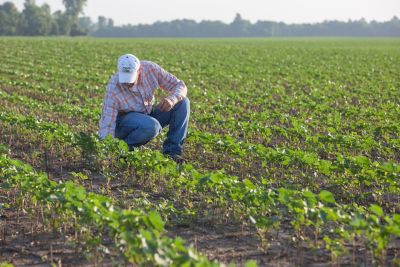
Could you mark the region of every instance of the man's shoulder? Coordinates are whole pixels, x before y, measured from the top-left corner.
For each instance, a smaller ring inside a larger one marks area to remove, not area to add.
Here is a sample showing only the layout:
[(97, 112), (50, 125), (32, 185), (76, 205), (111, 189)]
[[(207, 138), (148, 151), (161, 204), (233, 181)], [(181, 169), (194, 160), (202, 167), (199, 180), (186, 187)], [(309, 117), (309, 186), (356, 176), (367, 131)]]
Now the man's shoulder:
[(116, 90), (116, 89), (118, 82), (118, 73), (114, 73), (110, 78), (107, 88), (107, 92), (110, 92)]
[(151, 61), (146, 60), (142, 60), (140, 61), (141, 67), (145, 70), (151, 70), (160, 68), (159, 65)]
[(110, 76), (109, 84), (114, 83), (112, 84), (116, 84), (118, 81), (118, 72), (116, 72)]

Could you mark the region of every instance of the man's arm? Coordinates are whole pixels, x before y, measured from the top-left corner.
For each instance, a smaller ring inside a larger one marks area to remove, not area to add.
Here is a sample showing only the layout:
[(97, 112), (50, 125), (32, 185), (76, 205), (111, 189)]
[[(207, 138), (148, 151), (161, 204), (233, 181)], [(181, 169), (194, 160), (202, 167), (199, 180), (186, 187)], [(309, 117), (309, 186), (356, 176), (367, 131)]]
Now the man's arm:
[(117, 108), (117, 100), (115, 94), (113, 93), (109, 90), (107, 90), (103, 103), (102, 112), (100, 121), (99, 125), (100, 127), (99, 136), (101, 139), (105, 139), (107, 135), (109, 135), (110, 134), (113, 138), (115, 135), (116, 119), (118, 111)]
[(162, 68), (156, 64), (155, 65), (155, 69), (157, 74), (157, 78), (160, 88), (168, 92), (170, 94), (165, 98), (167, 99), (171, 102), (172, 106), (173, 106), (180, 101), (186, 97), (187, 93), (187, 88), (184, 82), (178, 79), (173, 75)]

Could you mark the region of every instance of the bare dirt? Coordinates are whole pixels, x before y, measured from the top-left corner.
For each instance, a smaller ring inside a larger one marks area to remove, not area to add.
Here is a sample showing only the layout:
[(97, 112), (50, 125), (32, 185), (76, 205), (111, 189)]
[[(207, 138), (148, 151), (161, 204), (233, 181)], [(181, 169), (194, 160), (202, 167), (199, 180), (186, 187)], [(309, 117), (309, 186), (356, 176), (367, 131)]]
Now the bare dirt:
[[(246, 222), (225, 220), (224, 222), (197, 218), (185, 223), (176, 223), (172, 221), (167, 224), (167, 235), (171, 237), (180, 236), (190, 245), (194, 247), (212, 260), (217, 260), (226, 264), (233, 263), (243, 266), (247, 260), (256, 260), (260, 266), (371, 266), (371, 256), (368, 251), (363, 250), (361, 245), (349, 246), (349, 254), (337, 260), (332, 260), (328, 252), (320, 249), (313, 250), (304, 242), (293, 242), (289, 229), (290, 222), (286, 222), (288, 227), (282, 225), (279, 232), (268, 233), (267, 238), (268, 242), (262, 242), (255, 228)], [(8, 262), (18, 266), (49, 266), (53, 264), (57, 266), (130, 266), (116, 253), (111, 240), (102, 234), (102, 246), (109, 249), (110, 253), (88, 249), (83, 246), (76, 237), (73, 229), (65, 229), (61, 232), (53, 232), (46, 222), (42, 221), (39, 215), (33, 216), (29, 212), (17, 210), (14, 206), (0, 210), (0, 262)], [(21, 143), (11, 148), (13, 158), (20, 159), (27, 163), (31, 164), (39, 170), (46, 169), (50, 178), (54, 180), (63, 180), (72, 179), (70, 171), (84, 172), (87, 164), (80, 161), (59, 162), (50, 158), (50, 164), (43, 165), (43, 161), (30, 161), (29, 156), (35, 147)], [(106, 181), (99, 172), (90, 172), (88, 180), (84, 182), (87, 191), (101, 192)], [(391, 246), (387, 253), (387, 259), (392, 259), (399, 256), (400, 250), (400, 243), (397, 239)], [(123, 190), (126, 184), (115, 179), (111, 184), (111, 188)], [(2, 188), (0, 194), (0, 201), (6, 203), (11, 200), (7, 199), (9, 194)], [(386, 262), (388, 266), (394, 266), (394, 263)]]

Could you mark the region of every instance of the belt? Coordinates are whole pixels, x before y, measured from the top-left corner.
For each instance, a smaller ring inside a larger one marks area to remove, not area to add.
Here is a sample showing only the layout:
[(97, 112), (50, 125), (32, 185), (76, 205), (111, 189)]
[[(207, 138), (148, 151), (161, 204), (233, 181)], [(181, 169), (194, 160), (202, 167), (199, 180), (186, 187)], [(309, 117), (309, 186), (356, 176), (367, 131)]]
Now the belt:
[(120, 117), (125, 115), (130, 112), (120, 111), (118, 113), (119, 118)]
[(124, 112), (126, 111), (118, 111), (118, 116), (121, 117), (129, 113), (133, 112), (137, 112), (142, 114), (146, 114), (147, 116), (147, 113), (146, 112), (132, 111)]

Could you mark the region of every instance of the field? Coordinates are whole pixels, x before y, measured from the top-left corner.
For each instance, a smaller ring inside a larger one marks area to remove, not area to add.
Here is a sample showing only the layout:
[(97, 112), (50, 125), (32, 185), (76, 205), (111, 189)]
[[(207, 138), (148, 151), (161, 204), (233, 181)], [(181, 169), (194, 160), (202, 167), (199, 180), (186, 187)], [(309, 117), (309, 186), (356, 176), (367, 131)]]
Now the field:
[[(394, 39), (121, 39), (57, 39), (1, 38), (0, 43), (0, 262), (22, 265), (109, 266), (113, 265), (166, 266), (217, 266), (230, 263), (243, 266), (400, 266), (400, 39)], [(97, 135), (99, 118), (106, 85), (116, 69), (116, 59), (123, 53), (132, 53), (143, 59), (154, 61), (187, 83), (191, 105), (191, 119), (184, 154), (189, 163), (178, 166), (159, 151), (167, 131), (144, 147), (130, 152), (122, 141), (110, 139), (99, 141)]]

